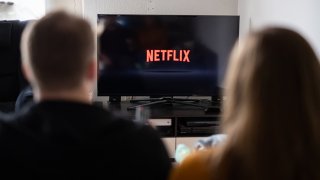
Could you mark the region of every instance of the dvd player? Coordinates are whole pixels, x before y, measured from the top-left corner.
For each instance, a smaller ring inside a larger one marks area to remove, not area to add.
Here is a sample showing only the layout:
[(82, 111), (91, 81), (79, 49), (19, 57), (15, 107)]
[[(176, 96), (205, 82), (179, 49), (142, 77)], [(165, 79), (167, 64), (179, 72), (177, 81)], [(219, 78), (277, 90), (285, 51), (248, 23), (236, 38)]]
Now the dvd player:
[(209, 118), (197, 117), (187, 117), (183, 118), (178, 118), (177, 125), (177, 136), (188, 137), (207, 136), (208, 136), (219, 133), (220, 131), (220, 126), (219, 122), (216, 117)]

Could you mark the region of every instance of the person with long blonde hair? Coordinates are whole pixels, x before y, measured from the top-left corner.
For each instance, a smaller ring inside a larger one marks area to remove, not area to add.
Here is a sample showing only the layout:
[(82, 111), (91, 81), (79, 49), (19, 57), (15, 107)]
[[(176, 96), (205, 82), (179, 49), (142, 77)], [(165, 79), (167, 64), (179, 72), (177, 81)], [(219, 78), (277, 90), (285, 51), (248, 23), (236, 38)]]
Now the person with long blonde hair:
[(225, 82), (225, 101), (223, 105), (222, 124), (223, 130), (228, 136), (226, 141), (217, 148), (196, 152), (190, 155), (175, 168), (171, 176), (172, 180), (204, 179), (219, 180), (313, 180), (320, 179), (320, 65), (317, 56), (307, 41), (298, 33), (288, 29), (272, 27), (253, 32), (235, 46), (231, 56)]

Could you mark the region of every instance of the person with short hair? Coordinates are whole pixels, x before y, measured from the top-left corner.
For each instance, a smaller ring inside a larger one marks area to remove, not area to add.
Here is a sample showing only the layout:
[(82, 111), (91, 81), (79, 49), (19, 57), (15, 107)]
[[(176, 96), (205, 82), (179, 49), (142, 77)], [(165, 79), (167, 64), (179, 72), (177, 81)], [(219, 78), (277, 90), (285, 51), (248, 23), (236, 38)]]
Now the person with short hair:
[(160, 138), (159, 134), (151, 127), (122, 118), (104, 109), (92, 105), (90, 93), (96, 81), (97, 70), (95, 56), (95, 39), (93, 30), (87, 21), (81, 18), (62, 11), (57, 11), (48, 14), (39, 20), (29, 25), (24, 32), (21, 45), (24, 72), (32, 87), (34, 102), (32, 106), (25, 108), (13, 115), (0, 115), (0, 161), (2, 165), (1, 172), (2, 176), (6, 174), (12, 179), (20, 177), (28, 179), (115, 179), (163, 180), (167, 179), (171, 167), (171, 163), (165, 147)]
[(232, 54), (226, 77), (225, 98), (223, 105), (222, 121), (224, 133), (228, 135), (225, 141), (217, 147), (207, 149), (193, 153), (185, 158), (179, 166), (172, 173), (171, 180), (187, 180), (191, 179), (214, 180), (320, 180), (320, 174), (320, 65), (319, 60), (308, 42), (298, 33), (289, 29), (274, 27), (252, 32), (249, 36), (238, 43), (235, 47)]

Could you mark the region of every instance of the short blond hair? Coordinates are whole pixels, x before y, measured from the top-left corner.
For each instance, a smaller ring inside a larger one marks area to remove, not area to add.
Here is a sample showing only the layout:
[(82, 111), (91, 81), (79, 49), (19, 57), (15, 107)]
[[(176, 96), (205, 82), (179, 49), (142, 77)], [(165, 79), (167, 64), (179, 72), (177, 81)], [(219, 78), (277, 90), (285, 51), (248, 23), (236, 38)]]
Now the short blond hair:
[(30, 24), (24, 32), (21, 45), (22, 51), (22, 55), (24, 62), (30, 66), (37, 84), (42, 89), (53, 90), (57, 89), (74, 88), (80, 85), (86, 72), (87, 67), (90, 61), (94, 59), (95, 44), (93, 31), (89, 23), (80, 17), (75, 16), (63, 11), (57, 11), (48, 14), (39, 20)]

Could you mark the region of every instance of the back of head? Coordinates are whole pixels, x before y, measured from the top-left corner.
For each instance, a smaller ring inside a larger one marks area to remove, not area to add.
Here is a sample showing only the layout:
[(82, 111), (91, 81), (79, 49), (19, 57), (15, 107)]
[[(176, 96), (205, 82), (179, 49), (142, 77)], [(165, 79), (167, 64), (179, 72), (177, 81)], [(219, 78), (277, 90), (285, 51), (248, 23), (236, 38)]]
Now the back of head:
[(224, 105), (223, 120), (225, 131), (231, 136), (223, 150), (219, 168), (223, 173), (216, 173), (223, 179), (230, 179), (227, 169), (234, 171), (233, 161), (242, 161), (242, 166), (238, 168), (239, 179), (284, 179), (320, 179), (320, 174), (317, 168), (320, 167), (320, 66), (316, 55), (306, 40), (296, 32), (281, 28), (268, 28), (251, 34), (240, 44), (234, 49), (231, 59), (226, 81), (226, 90), (225, 94), (227, 99)]
[(28, 27), (23, 36), (22, 43), (22, 52), (24, 64), (31, 69), (34, 78), (33, 86), (37, 86), (43, 90), (58, 90), (62, 89), (75, 88), (80, 85), (85, 75), (88, 64), (94, 58), (94, 35), (89, 23), (80, 17), (75, 16), (62, 11), (55, 12), (52, 12)]

